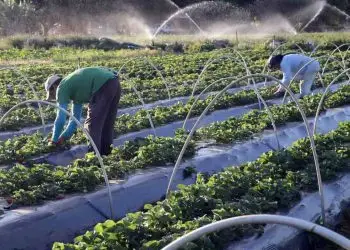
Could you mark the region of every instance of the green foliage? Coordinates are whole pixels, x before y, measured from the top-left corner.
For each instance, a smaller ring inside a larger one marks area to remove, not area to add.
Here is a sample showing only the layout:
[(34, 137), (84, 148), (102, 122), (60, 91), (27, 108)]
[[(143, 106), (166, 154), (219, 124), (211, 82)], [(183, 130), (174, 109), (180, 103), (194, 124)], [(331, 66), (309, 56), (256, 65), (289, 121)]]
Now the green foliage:
[[(35, 164), (29, 160), (27, 164), (31, 167), (18, 164), (7, 170), (0, 170), (0, 196), (12, 197), (16, 205), (33, 205), (49, 199), (54, 199), (70, 193), (85, 192), (89, 192), (95, 190), (97, 186), (101, 185), (103, 181), (102, 174), (97, 158), (91, 153), (85, 156), (85, 158), (76, 160), (66, 168), (40, 164)], [(123, 178), (127, 174), (135, 170), (155, 166), (163, 166), (175, 162), (185, 140), (184, 136), (176, 136), (173, 138), (153, 137), (151, 136), (142, 141), (128, 142), (122, 147), (114, 149), (110, 155), (104, 158), (104, 163), (107, 167), (107, 173), (110, 178)], [(194, 153), (194, 143), (190, 142), (184, 156), (191, 157)], [(17, 155), (23, 157), (28, 156), (17, 152)], [(14, 144), (21, 147), (17, 140)], [(34, 146), (39, 146), (34, 144), (28, 144)], [(6, 152), (2, 155), (6, 156)]]
[[(299, 158), (300, 150), (306, 155), (311, 155), (311, 149), (308, 140), (303, 139), (296, 142), (288, 148), (278, 151), (265, 153), (255, 161), (227, 169), (206, 179), (200, 173), (195, 184), (188, 186), (180, 185), (178, 191), (171, 192), (168, 198), (154, 205), (145, 205), (145, 212), (130, 213), (124, 218), (115, 222), (108, 220), (95, 226), (94, 230), (76, 238), (74, 244), (55, 243), (52, 249), (74, 249), (101, 248), (115, 244), (122, 249), (160, 249), (175, 239), (188, 232), (215, 221), (240, 215), (266, 213), (273, 213), (282, 208), (289, 208), (301, 199), (300, 190), (316, 190), (317, 186), (308, 184), (315, 183), (315, 173), (312, 157)], [(325, 135), (319, 135), (316, 140), (319, 154), (323, 178), (328, 179), (334, 178), (333, 172), (348, 171), (350, 161), (348, 144), (350, 140), (350, 122), (340, 124), (338, 129)], [(209, 234), (187, 245), (185, 249), (213, 249), (224, 248), (227, 243), (233, 240), (239, 240), (245, 235), (262, 232), (262, 226), (242, 226), (223, 230)], [(343, 155), (344, 150), (348, 151), (347, 155)], [(333, 161), (333, 164), (326, 163)]]

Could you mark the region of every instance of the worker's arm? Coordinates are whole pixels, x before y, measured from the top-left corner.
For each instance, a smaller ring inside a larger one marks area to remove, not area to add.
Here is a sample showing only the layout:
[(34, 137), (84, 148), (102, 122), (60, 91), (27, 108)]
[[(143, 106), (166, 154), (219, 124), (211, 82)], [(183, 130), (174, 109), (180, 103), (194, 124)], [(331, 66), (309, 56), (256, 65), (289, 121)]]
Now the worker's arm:
[[(284, 66), (281, 65), (281, 69), (283, 73), (283, 79), (281, 81), (284, 85), (285, 86), (289, 86), (289, 85), (291, 81), (294, 76), (292, 74), (290, 67), (288, 65)], [(278, 91), (280, 91), (285, 90), (285, 88), (280, 84)]]
[(291, 72), (289, 70), (288, 72), (284, 72), (283, 75), (282, 83), (286, 86), (290, 86), (289, 85), (293, 77)]
[[(65, 139), (69, 139), (73, 135), (77, 128), (77, 125), (75, 121), (71, 118), (66, 128), (63, 133), (62, 133), (60, 137), (62, 137)], [(73, 104), (72, 111), (72, 115), (80, 122), (82, 111), (83, 105), (81, 104)]]
[[(63, 111), (59, 109), (57, 112), (56, 118), (54, 124), (53, 130), (52, 139), (53, 142), (57, 142), (62, 131), (64, 127), (66, 120), (66, 115)], [(61, 104), (63, 103), (59, 104), (58, 104), (61, 109), (67, 110), (68, 105), (67, 103)]]

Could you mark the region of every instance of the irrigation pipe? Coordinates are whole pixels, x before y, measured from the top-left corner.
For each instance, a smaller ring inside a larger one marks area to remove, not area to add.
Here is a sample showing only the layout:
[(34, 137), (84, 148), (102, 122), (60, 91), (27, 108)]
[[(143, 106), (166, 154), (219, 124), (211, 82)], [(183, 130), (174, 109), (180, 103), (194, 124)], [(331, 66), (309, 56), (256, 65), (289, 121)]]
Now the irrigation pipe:
[[(261, 102), (259, 101), (262, 101), (265, 107), (269, 108), (268, 107), (262, 97), (258, 91), (256, 87), (256, 84), (255, 79), (252, 79), (253, 83), (253, 87), (254, 91), (257, 96), (259, 108), (261, 111)], [(239, 56), (243, 62), (244, 66), (246, 70), (246, 74), (249, 75), (251, 75), (251, 73), (247, 64), (244, 58), (240, 52), (235, 50), (235, 51)], [(268, 113), (270, 113), (270, 110), (268, 110)], [(249, 79), (248, 81), (248, 86), (249, 84)], [(272, 123), (274, 123), (273, 121)], [(271, 120), (271, 117), (270, 118)]]
[(313, 132), (314, 136), (316, 134), (318, 118), (321, 111), (322, 106), (325, 98), (331, 87), (338, 79), (339, 78), (344, 74), (350, 71), (350, 69), (348, 69), (342, 72), (335, 78), (333, 80), (327, 87), (321, 97), (321, 99), (317, 108), (316, 114), (314, 120)]
[[(214, 59), (214, 57), (217, 55), (214, 55), (210, 58), (209, 58), (201, 72), (197, 79), (197, 80), (194, 84), (190, 98), (191, 97), (193, 97), (195, 93), (196, 88), (200, 81), (202, 76), (209, 66), (215, 62), (219, 61), (222, 59), (234, 59), (234, 61), (239, 62), (234, 56), (237, 55), (240, 57), (242, 64), (243, 67), (245, 68), (247, 76), (248, 75), (252, 74), (251, 73), (247, 64), (244, 58), (240, 52), (236, 50), (234, 50), (234, 53), (229, 53), (222, 55), (219, 57)], [(253, 78), (254, 90), (254, 91), (257, 95), (259, 104), (259, 109), (261, 109), (261, 101), (259, 97), (259, 93), (256, 92), (255, 82)], [(188, 116), (187, 115), (186, 120), (190, 117)], [(246, 85), (249, 85), (249, 81), (248, 79), (248, 84)]]
[[(136, 59), (141, 59), (144, 63), (149, 64), (158, 74), (161, 78), (165, 86), (168, 93), (169, 101), (171, 98), (170, 90), (165, 79), (163, 75), (160, 71), (153, 63), (150, 59), (143, 57), (139, 58)], [(130, 59), (127, 61), (119, 68), (118, 73), (119, 74), (124, 69), (126, 65), (132, 61), (137, 60), (135, 59)]]
[[(217, 62), (223, 59), (234, 59), (235, 62), (240, 62), (233, 56), (235, 55), (231, 53), (227, 53), (227, 54), (222, 55), (217, 58), (214, 59), (214, 57), (217, 55), (214, 55), (210, 58), (208, 59), (203, 68), (197, 79), (198, 80), (194, 83), (192, 91), (190, 98), (194, 96), (196, 89), (197, 85), (200, 83), (202, 75), (204, 74), (209, 66), (215, 62)], [(242, 61), (242, 66), (245, 66), (243, 62)]]
[[(254, 91), (257, 96), (259, 103), (259, 109), (261, 109), (261, 106), (260, 99), (263, 104), (267, 112), (269, 118), (272, 124), (272, 126), (274, 130), (275, 137), (277, 142), (277, 147), (279, 151), (280, 149), (280, 145), (279, 140), (277, 134), (277, 129), (273, 115), (269, 107), (264, 99), (261, 95), (257, 87), (256, 88), (256, 83), (254, 78), (252, 78), (253, 86)], [(243, 56), (237, 50), (237, 54), (241, 57), (241, 59), (243, 62), (247, 71), (247, 75), (251, 75), (251, 73), (249, 69)], [(249, 83), (249, 80), (248, 81)]]
[(79, 120), (78, 120), (71, 114), (66, 110), (62, 108), (57, 105), (47, 101), (39, 100), (27, 100), (17, 104), (7, 111), (0, 119), (0, 125), (1, 125), (5, 118), (14, 110), (20, 106), (29, 103), (39, 103), (51, 106), (63, 112), (73, 120), (83, 131), (89, 140), (95, 152), (102, 170), (102, 171), (107, 188), (108, 192), (109, 199), (109, 203), (111, 215), (111, 219), (114, 219), (113, 204), (112, 196), (108, 178), (107, 173), (105, 167), (103, 163), (103, 160), (92, 138), (89, 133), (80, 122)]
[(152, 120), (151, 115), (148, 109), (145, 107), (146, 105), (142, 97), (140, 92), (136, 89), (134, 81), (129, 78), (125, 76), (121, 75), (121, 77), (123, 77), (128, 81), (132, 82), (132, 88), (135, 93), (139, 99), (147, 115), (147, 117), (149, 121), (154, 134), (156, 137), (156, 132), (154, 124)]
[(206, 234), (211, 233), (228, 228), (233, 226), (237, 226), (249, 224), (279, 224), (293, 227), (313, 233), (331, 241), (341, 247), (348, 250), (350, 249), (350, 240), (343, 236), (331, 230), (319, 225), (303, 220), (291, 217), (285, 216), (275, 215), (262, 214), (258, 215), (249, 215), (230, 218), (215, 222), (197, 229), (179, 238), (163, 248), (162, 250), (175, 250), (183, 247), (186, 243), (191, 242), (197, 239)]
[[(182, 128), (185, 129), (188, 121), (190, 117), (192, 112), (195, 105), (203, 94), (210, 88), (218, 82), (222, 82), (220, 81), (227, 80), (236, 79), (236, 77), (225, 77), (227, 78), (222, 78), (218, 80), (215, 81), (206, 87), (196, 98), (190, 108), (184, 121)], [(280, 143), (277, 134), (277, 128), (274, 121), (272, 113), (271, 114), (270, 108), (265, 101), (264, 99), (263, 102), (263, 103), (268, 113), (269, 118), (271, 121), (276, 139), (278, 147), (279, 150), (280, 148)], [(258, 95), (258, 99), (260, 94), (257, 89)], [(234, 82), (233, 80), (230, 84)]]
[[(345, 60), (346, 56), (350, 49), (350, 46), (348, 46), (347, 50), (344, 52), (340, 51), (340, 49), (339, 49), (341, 56), (344, 67), (343, 69), (345, 70), (346, 69), (346, 65)], [(350, 80), (350, 77), (348, 73), (347, 75)]]
[[(328, 64), (330, 57), (331, 59), (333, 55), (337, 50), (341, 53), (341, 57), (342, 56), (342, 52), (341, 52), (340, 48), (346, 46), (350, 46), (350, 44), (349, 43), (345, 43), (339, 46), (338, 46), (333, 43), (331, 44), (334, 45), (336, 48), (332, 51), (327, 60), (325, 64), (323, 69), (322, 70), (322, 75), (323, 75), (326, 68)], [(345, 61), (344, 63), (344, 58), (342, 57), (342, 59), (344, 67), (346, 66)]]
[[(15, 71), (18, 75), (22, 77), (29, 85), (33, 93), (35, 98), (38, 99), (40, 98), (35, 90), (34, 86), (32, 84), (25, 75), (20, 72), (16, 67), (2, 67), (4, 68), (0, 68), (0, 70), (4, 70), (7, 69)], [(40, 103), (38, 103), (39, 111), (44, 132), (44, 134), (46, 130), (46, 126), (43, 113), (42, 108)]]
[(135, 86), (132, 86), (132, 87), (140, 100), (147, 114), (147, 116), (149, 120), (151, 126), (154, 134), (156, 137), (156, 132), (155, 127), (150, 114), (148, 109), (145, 108), (145, 104), (139, 92), (137, 91)]
[(319, 48), (321, 45), (322, 44), (318, 44), (313, 50), (312, 53), (311, 51), (309, 57), (312, 57), (315, 52), (316, 54), (316, 52)]
[(312, 133), (306, 116), (297, 99), (292, 92), (289, 87), (276, 78), (272, 76), (263, 74), (254, 74), (249, 76), (245, 76), (231, 83), (218, 93), (208, 105), (199, 117), (187, 137), (183, 147), (174, 166), (172, 174), (167, 188), (166, 195), (167, 196), (169, 195), (172, 184), (177, 170), (180, 164), (186, 149), (199, 123), (203, 118), (214, 103), (220, 97), (233, 85), (240, 81), (255, 77), (264, 77), (276, 82), (282, 85), (291, 96), (292, 100), (295, 102), (298, 109), (301, 114), (310, 142), (314, 159), (317, 177), (320, 197), (321, 199), (321, 211), (322, 219), (325, 223), (325, 204), (324, 198), (322, 181), (317, 153), (314, 138)]

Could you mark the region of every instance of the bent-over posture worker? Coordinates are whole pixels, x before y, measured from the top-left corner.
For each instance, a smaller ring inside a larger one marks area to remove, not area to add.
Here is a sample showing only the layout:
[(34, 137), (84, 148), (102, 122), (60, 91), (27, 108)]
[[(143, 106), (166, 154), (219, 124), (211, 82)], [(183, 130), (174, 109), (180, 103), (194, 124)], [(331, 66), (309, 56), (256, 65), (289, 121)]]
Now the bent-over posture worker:
[[(113, 70), (101, 67), (89, 67), (79, 69), (70, 74), (63, 79), (57, 75), (50, 76), (45, 83), (45, 89), (47, 92), (47, 100), (56, 100), (59, 106), (66, 111), (69, 103), (73, 101), (72, 114), (76, 119), (80, 121), (82, 112), (83, 104), (88, 103), (87, 117), (85, 121), (84, 126), (90, 134), (101, 155), (108, 155), (111, 151), (111, 146), (114, 136), (114, 123), (116, 119), (118, 103), (120, 99), (121, 89), (117, 73)], [(54, 124), (51, 144), (59, 145), (72, 136), (76, 130), (77, 125), (71, 118), (65, 130), (66, 114), (62, 111), (58, 110)], [(91, 144), (88, 151), (92, 151)]]
[[(311, 88), (314, 81), (317, 75), (320, 70), (320, 66), (319, 62), (307, 56), (300, 54), (286, 54), (284, 55), (278, 55), (270, 57), (268, 63), (270, 69), (276, 70), (280, 70), (283, 72), (283, 76), (282, 83), (288, 86), (295, 75), (295, 80), (300, 80), (300, 98), (311, 93)], [(285, 91), (284, 87), (281, 84), (278, 89), (275, 93), (275, 95), (279, 96), (283, 95)]]

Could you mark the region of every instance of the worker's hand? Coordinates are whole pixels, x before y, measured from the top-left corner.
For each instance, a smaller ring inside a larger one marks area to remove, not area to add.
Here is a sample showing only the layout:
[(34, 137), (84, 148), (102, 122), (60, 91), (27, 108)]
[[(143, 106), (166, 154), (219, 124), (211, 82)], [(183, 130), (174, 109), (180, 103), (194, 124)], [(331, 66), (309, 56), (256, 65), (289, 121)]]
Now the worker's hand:
[(60, 137), (56, 143), (56, 146), (60, 146), (64, 144), (65, 140), (65, 138), (64, 137)]
[(282, 97), (283, 96), (285, 92), (283, 88), (279, 87), (278, 88), (274, 93), (274, 96), (278, 97)]
[(283, 97), (285, 93), (285, 92), (280, 91), (276, 91), (274, 94), (275, 97)]
[(50, 147), (55, 146), (55, 144), (52, 140), (51, 138), (46, 138), (44, 139), (48, 142), (48, 146)]
[(60, 137), (56, 142), (52, 141), (52, 139), (47, 140), (49, 141), (48, 145), (51, 146), (59, 146), (63, 145), (65, 141), (64, 137)]

